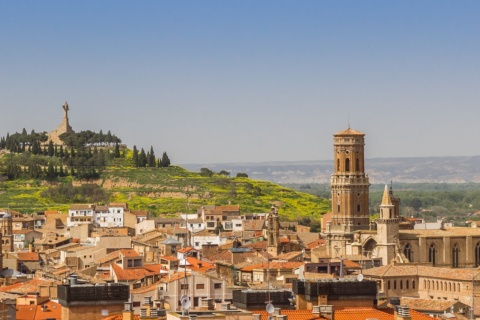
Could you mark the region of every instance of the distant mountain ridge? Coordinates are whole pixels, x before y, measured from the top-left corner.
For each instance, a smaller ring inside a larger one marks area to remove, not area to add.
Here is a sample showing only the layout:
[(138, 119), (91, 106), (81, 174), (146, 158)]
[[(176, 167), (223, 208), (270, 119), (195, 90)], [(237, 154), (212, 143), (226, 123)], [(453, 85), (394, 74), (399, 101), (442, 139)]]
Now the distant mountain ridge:
[[(480, 183), (480, 156), (456, 156), (454, 157), (418, 157), (374, 158), (365, 160), (366, 166), (365, 171), (368, 175), (371, 183), (386, 183), (391, 181), (409, 183)], [(239, 172), (247, 173), (249, 177), (258, 180), (264, 180), (282, 184), (293, 183), (329, 183), (333, 168), (333, 160), (323, 160), (315, 161), (287, 161), (252, 163), (222, 163), (200, 164), (184, 164), (180, 166), (192, 171), (199, 171), (203, 166), (215, 171), (225, 170), (230, 172), (232, 177)]]

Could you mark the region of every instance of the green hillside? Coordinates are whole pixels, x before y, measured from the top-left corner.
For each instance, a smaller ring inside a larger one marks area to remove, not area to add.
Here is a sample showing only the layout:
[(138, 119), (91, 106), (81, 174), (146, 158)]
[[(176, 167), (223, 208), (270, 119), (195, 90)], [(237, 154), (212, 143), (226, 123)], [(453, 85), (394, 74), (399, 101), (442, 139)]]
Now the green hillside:
[(293, 220), (298, 220), (304, 217), (314, 219), (318, 218), (330, 208), (329, 201), (268, 182), (252, 180), (248, 178), (238, 178), (217, 174), (210, 177), (206, 177), (194, 172), (190, 172), (180, 167), (172, 166), (165, 168), (137, 168), (132, 165), (127, 151), (126, 158), (114, 159), (105, 167), (98, 179), (90, 180), (78, 180), (73, 176), (59, 177), (54, 180), (27, 179), (3, 180), (0, 184), (0, 208), (7, 208), (22, 212), (31, 212), (49, 210), (60, 210), (65, 212), (71, 203), (79, 202), (79, 198), (70, 198), (66, 197), (64, 203), (59, 203), (47, 194), (47, 190), (61, 185), (66, 186), (71, 184), (75, 187), (88, 184), (95, 184), (101, 187), (107, 194), (106, 201), (115, 202), (127, 202), (131, 209), (145, 209), (156, 215), (172, 215), (179, 212), (193, 212), (202, 205), (211, 205), (240, 204), (242, 212), (267, 212), (273, 203), (279, 207), (279, 212), (284, 219)]

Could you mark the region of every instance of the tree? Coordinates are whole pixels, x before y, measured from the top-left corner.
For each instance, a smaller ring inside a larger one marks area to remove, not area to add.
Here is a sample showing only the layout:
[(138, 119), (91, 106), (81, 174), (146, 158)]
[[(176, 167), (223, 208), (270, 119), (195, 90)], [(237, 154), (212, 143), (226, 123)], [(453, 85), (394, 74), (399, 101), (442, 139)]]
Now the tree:
[(153, 148), (153, 146), (151, 146), (151, 148), (147, 158), (148, 158), (147, 160), (149, 168), (150, 167), (155, 167), (156, 162), (155, 159), (156, 159), (155, 156)]
[(200, 171), (200, 175), (203, 176), (208, 177), (212, 177), (214, 173), (213, 171), (207, 168), (201, 168)]
[(116, 158), (120, 158), (120, 154), (119, 143), (117, 143), (119, 142), (115, 143), (115, 148), (114, 157)]
[(139, 165), (139, 156), (137, 147), (134, 144), (133, 151), (133, 155), (132, 159), (135, 167), (138, 167)]
[(236, 174), (236, 177), (239, 178), (248, 178), (248, 175), (246, 173), (242, 173), (240, 172)]
[(226, 177), (230, 176), (230, 172), (229, 172), (225, 170), (222, 170), (218, 173), (219, 175), (228, 176)]
[(47, 178), (52, 179), (56, 177), (55, 170), (53, 164), (54, 163), (50, 161), (48, 165), (47, 176)]
[[(170, 164), (170, 160), (166, 152), (163, 152), (162, 158), (160, 162), (162, 164), (159, 166), (164, 167), (169, 167), (171, 163)], [(213, 172), (212, 173), (213, 175)]]
[(146, 167), (147, 163), (147, 159), (146, 154), (143, 148), (142, 148), (138, 157), (138, 167)]

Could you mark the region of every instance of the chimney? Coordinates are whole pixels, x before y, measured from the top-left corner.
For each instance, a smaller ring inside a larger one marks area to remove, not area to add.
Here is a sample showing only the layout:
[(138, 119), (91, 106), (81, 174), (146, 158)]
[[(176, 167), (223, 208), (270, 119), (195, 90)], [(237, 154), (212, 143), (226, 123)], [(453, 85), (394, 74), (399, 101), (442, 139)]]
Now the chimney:
[(124, 305), (124, 309), (122, 315), (122, 319), (125, 320), (134, 320), (134, 315), (133, 306), (132, 302), (125, 302)]
[(151, 297), (149, 296), (144, 296), (144, 303), (142, 304), (151, 306)]
[(71, 274), (69, 277), (71, 287), (72, 286), (77, 285), (77, 281), (78, 277), (76, 274)]
[(41, 306), (41, 310), (44, 312), (48, 311), (47, 310), (47, 305), (46, 304), (42, 304)]
[(274, 308), (274, 309), (273, 315), (277, 315), (275, 316), (281, 315), (281, 308)]
[(253, 314), (253, 318), (251, 319), (256, 320), (261, 320), (261, 315), (259, 314)]
[(394, 320), (411, 320), (410, 310), (407, 306), (403, 306), (399, 305), (394, 307)]
[[(323, 317), (330, 320), (333, 320), (334, 318), (333, 313), (334, 315), (333, 309), (333, 305), (319, 305), (317, 310), (314, 306), (314, 310), (313, 311), (318, 311), (319, 314)], [(311, 312), (313, 313), (315, 312)]]

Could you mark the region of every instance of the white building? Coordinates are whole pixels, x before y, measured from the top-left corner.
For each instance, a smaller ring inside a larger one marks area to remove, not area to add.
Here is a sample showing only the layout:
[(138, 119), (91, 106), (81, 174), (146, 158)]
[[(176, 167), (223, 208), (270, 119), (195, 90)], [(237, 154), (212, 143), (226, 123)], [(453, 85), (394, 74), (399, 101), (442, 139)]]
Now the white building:
[(68, 211), (67, 224), (68, 227), (78, 226), (84, 224), (92, 224), (94, 220), (95, 205), (91, 204), (74, 204), (76, 205), (71, 205)]
[(118, 204), (111, 204), (107, 206), (98, 206), (95, 210), (95, 224), (100, 227), (124, 227), (124, 213), (126, 210), (126, 204), (116, 203)]
[(84, 224), (94, 224), (99, 227), (124, 227), (124, 213), (128, 211), (127, 205), (124, 203), (113, 203), (106, 206), (97, 206), (93, 204), (78, 204), (70, 206), (68, 213), (67, 224), (68, 227), (73, 227)]

